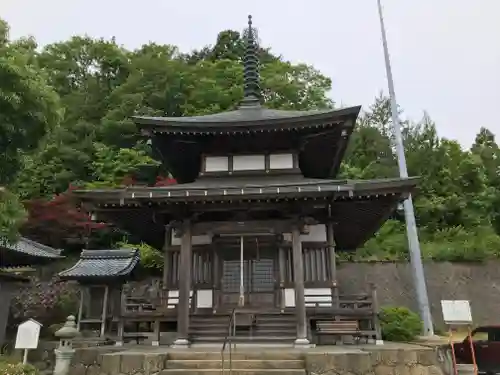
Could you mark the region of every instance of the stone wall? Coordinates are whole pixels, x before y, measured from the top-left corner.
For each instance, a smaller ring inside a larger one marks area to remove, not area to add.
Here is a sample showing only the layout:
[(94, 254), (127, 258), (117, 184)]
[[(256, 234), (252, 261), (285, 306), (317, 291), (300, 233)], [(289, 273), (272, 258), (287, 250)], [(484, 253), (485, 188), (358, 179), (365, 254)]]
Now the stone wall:
[[(232, 371), (235, 375), (252, 373), (281, 375), (290, 373), (286, 368), (275, 367), (287, 360), (300, 360), (303, 364), (299, 367), (295, 367), (294, 374), (331, 375), (451, 375), (444, 367), (437, 349), (415, 345), (389, 343), (382, 346), (372, 346), (356, 347), (350, 346), (307, 350), (302, 352), (291, 349), (270, 349), (264, 350), (248, 349), (233, 353), (233, 359), (243, 359), (251, 365), (243, 371), (237, 368)], [(145, 347), (130, 349), (104, 346), (100, 347), (77, 348), (70, 370), (70, 375), (142, 375), (193, 374), (212, 374), (222, 372), (221, 353), (215, 349), (182, 351), (170, 350), (164, 347), (159, 348)], [(31, 356), (30, 362), (41, 370), (41, 375), (49, 375), (53, 366), (53, 353), (46, 349), (42, 356), (45, 362), (41, 363)], [(262, 370), (260, 366), (272, 364), (273, 370)], [(171, 360), (176, 363), (175, 367), (169, 364)], [(226, 367), (228, 362), (227, 355), (225, 359)], [(241, 361), (237, 366), (242, 366)]]
[[(461, 299), (470, 300), (475, 325), (494, 324), (500, 324), (498, 313), (500, 309), (500, 261), (491, 261), (484, 263), (468, 263), (428, 262), (424, 263), (428, 291), (433, 317), (437, 328), (444, 329), (442, 317), (440, 301), (444, 299)], [(377, 284), (378, 297), (380, 305), (406, 306), (417, 312), (417, 306), (413, 286), (411, 270), (409, 264), (392, 262), (364, 263), (341, 263), (338, 267), (338, 282), (341, 293), (349, 294), (356, 293), (366, 290), (371, 282)], [(151, 280), (138, 283), (135, 290), (138, 295), (144, 295), (147, 288), (144, 284), (150, 284)]]
[(438, 357), (437, 351), (430, 348), (408, 346), (404, 349), (396, 349), (392, 347), (382, 349), (368, 350), (348, 353), (317, 353), (311, 352), (306, 354), (305, 358), (307, 373), (311, 375), (391, 375), (395, 374), (402, 375), (451, 375), (445, 372), (441, 362)]
[[(491, 324), (499, 324), (498, 312), (500, 311), (500, 260), (483, 263), (450, 263), (446, 262), (434, 263), (430, 262), (424, 264), (430, 303), (435, 324), (439, 328), (444, 328), (443, 324), (440, 301), (444, 299), (461, 299), (470, 300), (474, 323), (478, 325)], [(367, 287), (368, 283), (373, 282), (377, 285), (379, 303), (382, 305), (407, 306), (416, 311), (417, 307), (413, 287), (411, 270), (409, 265), (404, 263), (341, 263), (338, 268), (338, 280), (341, 293), (356, 293)]]

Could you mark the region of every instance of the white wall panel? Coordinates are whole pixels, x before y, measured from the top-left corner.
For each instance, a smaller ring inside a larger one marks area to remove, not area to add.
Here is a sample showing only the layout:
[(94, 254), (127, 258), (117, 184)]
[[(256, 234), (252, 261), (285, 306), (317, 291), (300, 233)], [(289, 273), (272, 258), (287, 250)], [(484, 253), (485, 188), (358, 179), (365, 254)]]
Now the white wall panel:
[[(212, 241), (212, 237), (209, 235), (199, 235), (195, 236), (192, 236), (192, 245), (201, 245), (210, 244)], [(173, 246), (177, 246), (181, 245), (181, 237), (177, 237), (173, 231), (172, 233), (172, 244)]]
[(258, 170), (265, 170), (265, 155), (234, 155), (233, 158), (233, 171)]
[(306, 242), (322, 242), (326, 241), (326, 226), (323, 224), (316, 224), (318, 225), (313, 225), (309, 226), (309, 233), (307, 234), (302, 234), (300, 235), (301, 241)]
[(211, 290), (198, 290), (197, 293), (197, 308), (212, 308), (213, 306), (213, 291)]
[(295, 290), (292, 288), (285, 288), (284, 292), (285, 296), (285, 307), (295, 307)]
[(205, 171), (208, 172), (215, 172), (228, 171), (228, 165), (229, 165), (227, 156), (216, 156), (218, 157), (211, 156), (207, 156), (205, 159)]
[(304, 290), (305, 296), (305, 301), (306, 307), (320, 306), (321, 307), (330, 307), (332, 304), (332, 297), (330, 288), (307, 288)]
[(270, 157), (270, 169), (293, 169), (294, 165), (293, 164), (293, 155), (291, 154), (271, 154)]

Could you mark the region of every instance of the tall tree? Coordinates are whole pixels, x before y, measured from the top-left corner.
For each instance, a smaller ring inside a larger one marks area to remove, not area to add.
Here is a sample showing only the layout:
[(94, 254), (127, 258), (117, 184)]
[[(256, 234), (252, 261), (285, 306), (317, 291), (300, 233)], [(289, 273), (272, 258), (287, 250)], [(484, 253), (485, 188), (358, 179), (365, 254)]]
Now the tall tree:
[(37, 66), (33, 59), (33, 50), (24, 43), (10, 43), (8, 35), (8, 26), (4, 21), (0, 21), (0, 173), (0, 184), (7, 184), (12, 182), (21, 166), (22, 160), (22, 152), (35, 149), (42, 138), (60, 122), (62, 112), (58, 96), (48, 84), (44, 71)]
[(18, 199), (16, 195), (10, 192), (3, 187), (0, 187), (0, 243), (8, 242), (12, 242), (17, 239), (21, 225), (23, 224), (26, 217), (26, 213), (22, 204)]

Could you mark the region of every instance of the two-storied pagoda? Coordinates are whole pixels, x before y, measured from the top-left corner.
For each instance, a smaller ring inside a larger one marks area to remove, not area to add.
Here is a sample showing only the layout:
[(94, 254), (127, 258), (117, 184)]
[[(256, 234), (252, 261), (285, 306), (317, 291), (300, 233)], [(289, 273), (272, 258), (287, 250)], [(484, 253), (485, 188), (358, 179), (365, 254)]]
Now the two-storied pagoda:
[(307, 111), (288, 111), (268, 109), (262, 106), (259, 84), (259, 65), (253, 27), (249, 16), (244, 61), (244, 98), (235, 111), (194, 117), (134, 117), (135, 123), (151, 141), (152, 147), (179, 184), (165, 187), (130, 187), (121, 189), (75, 191), (77, 199), (101, 220), (110, 221), (165, 252), (165, 268), (162, 288), (167, 303), (154, 307), (156, 320), (177, 320), (177, 346), (185, 346), (194, 341), (223, 340), (227, 328), (216, 327), (216, 316), (228, 318), (237, 306), (239, 313), (251, 315), (248, 325), (247, 338), (291, 340), (296, 345), (308, 345), (313, 334), (316, 317), (349, 316), (339, 296), (336, 274), (336, 251), (354, 251), (374, 233), (415, 186), (416, 179), (392, 179), (357, 181), (335, 179), (360, 110), (359, 106), (337, 110)]

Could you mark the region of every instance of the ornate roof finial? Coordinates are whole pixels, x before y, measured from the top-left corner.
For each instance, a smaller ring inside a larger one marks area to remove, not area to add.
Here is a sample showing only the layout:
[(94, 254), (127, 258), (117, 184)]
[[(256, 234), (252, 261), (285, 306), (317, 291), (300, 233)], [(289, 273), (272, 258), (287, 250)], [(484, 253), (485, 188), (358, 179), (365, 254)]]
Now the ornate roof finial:
[(243, 58), (244, 76), (244, 97), (241, 103), (241, 107), (256, 107), (260, 106), (260, 96), (261, 98), (259, 68), (258, 47), (256, 41), (256, 31), (252, 25), (252, 16), (248, 15), (248, 28), (244, 31), (244, 36), (246, 40), (246, 45), (245, 54)]

